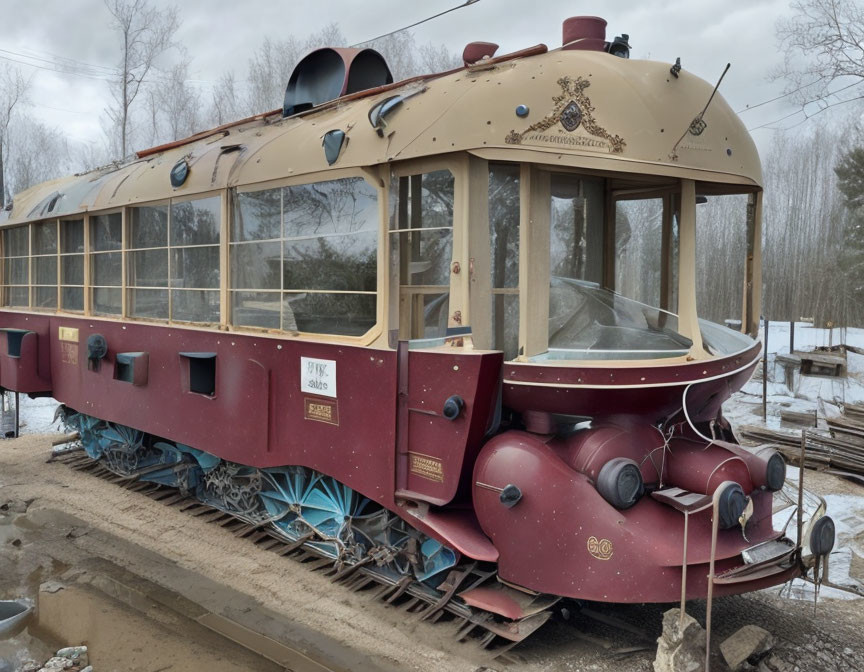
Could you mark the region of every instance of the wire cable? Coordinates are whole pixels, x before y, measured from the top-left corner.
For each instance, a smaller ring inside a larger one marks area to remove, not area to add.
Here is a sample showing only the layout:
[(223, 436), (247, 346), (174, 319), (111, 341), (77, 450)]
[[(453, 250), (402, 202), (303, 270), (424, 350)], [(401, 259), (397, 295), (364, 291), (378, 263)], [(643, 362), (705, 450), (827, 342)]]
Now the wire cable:
[[(826, 101), (827, 99), (836, 94), (862, 84), (864, 80), (859, 80), (801, 104), (800, 108), (784, 116), (754, 127), (748, 128), (748, 132), (750, 132), (764, 128), (771, 127), (775, 124), (802, 113), (805, 115), (805, 119), (798, 123), (801, 123), (827, 109), (843, 103), (858, 99), (858, 97), (828, 104), (812, 114), (808, 114), (806, 110), (807, 106), (812, 104)], [(791, 125), (789, 128), (795, 127)]]
[(753, 105), (748, 105), (740, 110), (736, 111), (736, 114), (740, 114), (760, 107), (765, 105), (785, 98), (812, 86), (824, 80), (824, 75), (816, 80), (807, 84), (802, 85), (795, 89), (786, 93)]
[(466, 0), (464, 3), (448, 9), (401, 28), (388, 32), (373, 38), (350, 45), (352, 48), (367, 44), (389, 36), (412, 28), (435, 19), (439, 17), (477, 3), (481, 0)]

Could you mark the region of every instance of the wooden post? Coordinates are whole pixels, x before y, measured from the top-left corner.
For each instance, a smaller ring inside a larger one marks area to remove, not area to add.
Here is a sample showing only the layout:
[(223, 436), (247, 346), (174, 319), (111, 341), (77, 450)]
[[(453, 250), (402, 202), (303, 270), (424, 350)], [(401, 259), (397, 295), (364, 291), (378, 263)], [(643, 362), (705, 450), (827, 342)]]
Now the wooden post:
[(705, 672), (710, 672), (710, 646), (712, 611), (713, 591), (716, 548), (719, 525), (719, 503), (720, 495), (725, 487), (728, 483), (724, 482), (713, 494), (712, 511), (712, 532), (707, 593), (706, 616), (706, 639)]
[(686, 611), (686, 593), (687, 571), (688, 530), (689, 516), (689, 510), (684, 510), (684, 540), (683, 549), (682, 572), (682, 583), (679, 626), (683, 631), (684, 619)]
[(807, 431), (806, 429), (801, 432), (801, 450), (799, 460), (799, 480), (798, 491), (797, 514), (797, 545), (800, 553), (803, 546), (803, 498), (804, 466), (806, 454), (806, 439)]
[(763, 318), (764, 330), (764, 343), (763, 366), (763, 386), (762, 411), (763, 421), (767, 420), (767, 390), (768, 368), (768, 340), (769, 322), (767, 318)]
[(790, 352), (790, 356), (794, 351), (794, 337), (795, 323), (793, 319), (790, 323), (790, 344), (789, 348)]

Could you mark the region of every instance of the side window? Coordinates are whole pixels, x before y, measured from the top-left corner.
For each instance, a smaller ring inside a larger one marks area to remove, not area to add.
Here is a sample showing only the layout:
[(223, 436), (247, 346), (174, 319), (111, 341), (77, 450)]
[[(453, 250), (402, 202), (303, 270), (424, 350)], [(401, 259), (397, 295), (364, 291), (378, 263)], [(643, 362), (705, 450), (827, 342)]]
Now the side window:
[(57, 241), (58, 225), (56, 219), (45, 222), (33, 223), (32, 228), (33, 286), (32, 307), (40, 309), (57, 309), (58, 239)]
[(281, 295), (282, 269), (281, 215), (282, 211), (282, 188), (235, 194), (230, 247), (232, 325), (258, 327), (278, 330), (282, 328)]
[(105, 214), (90, 217), (90, 261), (91, 304), (93, 314), (112, 315), (120, 315), (122, 308), (122, 213)]
[(136, 317), (163, 319), (169, 319), (168, 282), (168, 205), (138, 207), (129, 209), (129, 237), (127, 245), (128, 287), (127, 308), (129, 316)]
[(615, 290), (622, 295), (653, 307), (661, 305), (662, 233), (663, 209), (663, 200), (659, 198), (652, 199), (624, 200), (616, 201), (615, 220)]
[(188, 322), (217, 323), (220, 319), (219, 287), (220, 283), (220, 268), (219, 249), (221, 218), (221, 197), (214, 196), (190, 201), (173, 202), (169, 205), (139, 207), (130, 209), (128, 252), (128, 311), (130, 316)]
[(513, 359), (518, 355), (519, 313), (520, 169), (519, 165), (491, 164), (489, 171), (489, 195), (488, 199), (491, 253), (492, 321), (492, 348), (503, 351), (505, 359)]
[(554, 348), (569, 347), (585, 330), (591, 327), (591, 313), (586, 308), (580, 287), (601, 286), (603, 277), (604, 184), (603, 180), (562, 173), (551, 173), (550, 178), (550, 242), (549, 263), (550, 275), (548, 344)]
[(399, 338), (403, 340), (441, 338), (446, 335), (449, 314), (450, 268), (452, 252), (454, 194), (454, 177), (447, 169), (424, 174), (396, 178), (391, 187), (391, 209), (390, 216), (391, 278), (398, 279), (399, 323)]
[(60, 221), (60, 255), (61, 309), (71, 311), (84, 311), (84, 220), (80, 219)]
[(3, 263), (4, 305), (16, 307), (29, 307), (29, 226), (25, 225), (2, 230), (3, 254)]
[(251, 326), (302, 332), (360, 336), (373, 327), (376, 321), (378, 225), (378, 190), (360, 177), (318, 183), (236, 194), (230, 253), (231, 267), (232, 323), (238, 326)]
[(216, 323), (220, 321), (219, 295), (220, 279), (220, 262), (219, 253), (221, 210), (221, 197), (215, 196), (191, 201), (172, 202), (169, 221), (169, 279), (171, 320), (179, 321)]

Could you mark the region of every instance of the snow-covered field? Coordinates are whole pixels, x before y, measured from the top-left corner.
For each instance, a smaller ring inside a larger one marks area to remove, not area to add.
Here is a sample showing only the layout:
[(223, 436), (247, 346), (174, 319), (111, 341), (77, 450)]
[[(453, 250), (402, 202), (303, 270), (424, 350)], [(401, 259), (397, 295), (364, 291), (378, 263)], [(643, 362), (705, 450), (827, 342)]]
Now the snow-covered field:
[[(767, 395), (768, 413), (767, 421), (763, 424), (761, 416), (762, 392), (762, 368), (760, 364), (751, 381), (724, 406), (724, 415), (735, 425), (757, 424), (776, 429), (780, 427), (780, 410), (788, 410), (801, 412), (817, 410), (819, 417), (840, 415), (839, 403), (864, 403), (864, 355), (847, 352), (847, 378), (837, 378), (795, 375), (791, 390), (784, 379), (784, 369), (776, 360), (777, 355), (789, 354), (790, 336), (790, 324), (786, 322), (770, 322), (768, 332), (768, 376)], [(794, 344), (795, 350), (812, 350), (818, 346), (836, 345), (842, 343), (864, 349), (864, 329), (822, 329), (800, 322), (795, 324)], [(760, 341), (764, 332), (760, 327)]]

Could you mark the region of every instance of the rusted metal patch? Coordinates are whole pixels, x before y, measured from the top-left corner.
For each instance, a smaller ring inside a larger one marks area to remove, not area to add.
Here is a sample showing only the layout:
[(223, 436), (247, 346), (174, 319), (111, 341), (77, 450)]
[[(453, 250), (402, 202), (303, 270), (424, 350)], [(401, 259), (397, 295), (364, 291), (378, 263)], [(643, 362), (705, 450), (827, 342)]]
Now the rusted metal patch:
[(439, 458), (419, 453), (409, 452), (409, 469), (411, 473), (431, 481), (440, 482), (444, 482), (443, 465)]
[(599, 560), (610, 560), (614, 551), (612, 542), (607, 539), (598, 539), (592, 535), (587, 541), (587, 548), (589, 553), (595, 558)]
[(313, 420), (339, 426), (338, 403), (336, 400), (308, 398), (304, 398), (304, 418), (308, 420)]

